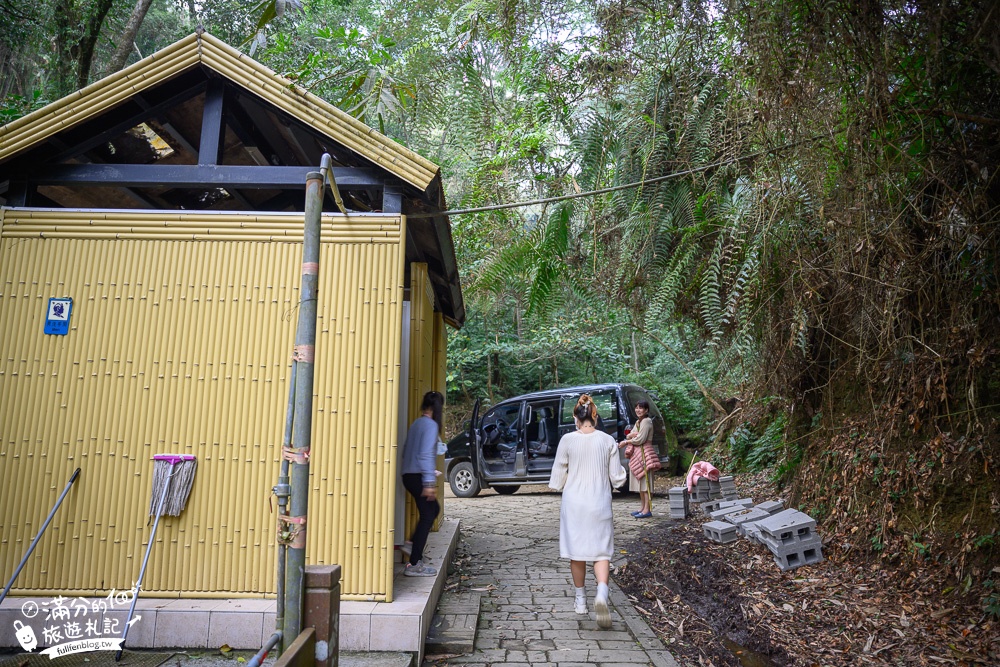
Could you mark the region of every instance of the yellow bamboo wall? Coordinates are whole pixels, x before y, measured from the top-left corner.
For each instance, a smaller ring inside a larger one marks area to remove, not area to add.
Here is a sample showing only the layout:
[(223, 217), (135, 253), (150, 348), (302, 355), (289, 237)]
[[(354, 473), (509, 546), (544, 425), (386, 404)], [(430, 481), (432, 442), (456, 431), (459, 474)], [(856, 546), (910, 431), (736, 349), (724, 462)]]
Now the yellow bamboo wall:
[[(301, 215), (0, 209), (0, 571), (12, 573), (75, 467), (82, 473), (16, 583), (16, 594), (85, 594), (129, 587), (137, 576), (149, 531), (146, 525), (154, 453), (192, 453), (198, 457), (198, 473), (184, 513), (178, 518), (162, 518), (143, 586), (150, 596), (259, 596), (275, 592), (274, 515), (269, 508), (270, 489), (276, 481), (286, 411), (301, 262)], [(397, 215), (324, 216), (320, 271), (311, 488), (307, 562), (342, 564), (345, 598), (391, 599), (393, 506), (403, 274), (403, 220)], [(73, 297), (71, 328), (68, 336), (43, 335), (48, 297)]]
[[(446, 378), (446, 356), (447, 336), (443, 314), (435, 310), (433, 324), (433, 350), (432, 387), (446, 397), (447, 393)], [(439, 480), (439, 491), (438, 496), (441, 507), (441, 512), (434, 526), (434, 530), (438, 529), (441, 521), (445, 515), (445, 500), (444, 489), (448, 479), (443, 476)], [(444, 455), (438, 458), (438, 470), (444, 471)], [(442, 439), (445, 434), (441, 433)]]
[[(435, 341), (435, 321), (442, 316), (434, 311), (434, 301), (426, 263), (411, 263), (410, 268), (410, 299), (411, 303), (410, 316), (410, 362), (408, 380), (409, 406), (409, 421), (411, 422), (421, 415), (420, 406), (426, 392), (433, 390), (443, 391), (435, 382), (436, 378)], [(406, 514), (405, 529), (407, 538), (411, 535), (419, 516), (412, 498), (408, 494), (406, 504)], [(439, 503), (443, 507), (445, 481), (442, 475), (438, 480), (437, 494)], [(437, 530), (443, 517), (443, 511), (433, 525), (433, 530)], [(438, 469), (443, 471), (443, 456), (438, 456)]]

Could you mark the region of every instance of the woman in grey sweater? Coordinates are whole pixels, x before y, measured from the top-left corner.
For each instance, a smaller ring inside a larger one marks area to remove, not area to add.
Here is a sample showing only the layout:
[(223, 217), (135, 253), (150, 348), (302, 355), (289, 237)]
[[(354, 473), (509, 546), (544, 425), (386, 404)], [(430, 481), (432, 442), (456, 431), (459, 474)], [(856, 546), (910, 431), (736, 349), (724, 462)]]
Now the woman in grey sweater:
[(402, 482), (408, 493), (414, 498), (419, 514), (419, 519), (412, 536), (412, 549), (409, 562), (404, 569), (404, 576), (433, 576), (437, 573), (436, 569), (423, 563), (423, 551), (433, 523), (440, 511), (436, 495), (437, 480), (436, 463), (437, 445), (441, 428), (443, 397), (437, 390), (425, 393), (421, 406), (422, 415), (413, 422), (407, 434), (403, 449), (402, 470)]

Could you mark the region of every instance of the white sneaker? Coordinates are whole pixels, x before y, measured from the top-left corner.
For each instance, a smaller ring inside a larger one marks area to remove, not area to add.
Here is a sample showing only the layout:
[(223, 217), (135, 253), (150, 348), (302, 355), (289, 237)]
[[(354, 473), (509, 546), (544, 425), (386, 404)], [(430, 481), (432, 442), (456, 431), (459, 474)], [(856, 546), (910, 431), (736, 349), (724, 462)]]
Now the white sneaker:
[(611, 619), (608, 601), (608, 590), (606, 586), (604, 587), (599, 587), (598, 592), (595, 598), (595, 610), (598, 627), (605, 629), (610, 628), (612, 624)]
[(417, 577), (431, 577), (437, 575), (437, 570), (434, 568), (424, 564), (422, 561), (418, 561), (415, 565), (407, 563), (403, 571), (404, 576)]
[(579, 597), (579, 596), (575, 598), (575, 612), (578, 614), (585, 615), (589, 613), (585, 597)]

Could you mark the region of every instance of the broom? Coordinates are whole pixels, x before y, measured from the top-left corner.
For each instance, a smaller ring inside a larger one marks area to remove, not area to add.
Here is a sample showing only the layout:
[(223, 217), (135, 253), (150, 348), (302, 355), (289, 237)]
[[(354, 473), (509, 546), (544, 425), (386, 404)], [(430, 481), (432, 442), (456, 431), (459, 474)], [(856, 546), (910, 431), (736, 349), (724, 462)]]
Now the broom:
[(154, 518), (153, 525), (131, 602), (119, 649), (115, 656), (115, 662), (119, 660), (122, 654), (138, 596), (152, 547), (155, 541), (155, 535), (160, 517), (164, 515), (169, 516), (179, 516), (183, 510), (193, 485), (197, 465), (196, 456), (183, 454), (158, 454), (153, 457), (154, 465), (149, 515)]

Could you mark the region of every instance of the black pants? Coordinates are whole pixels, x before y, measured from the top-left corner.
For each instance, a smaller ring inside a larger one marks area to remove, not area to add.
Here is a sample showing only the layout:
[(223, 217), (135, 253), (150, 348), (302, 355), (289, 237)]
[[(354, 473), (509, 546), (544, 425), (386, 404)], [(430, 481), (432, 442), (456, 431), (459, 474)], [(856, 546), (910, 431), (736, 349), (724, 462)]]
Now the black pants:
[(437, 500), (430, 500), (422, 496), (423, 488), (422, 475), (418, 473), (402, 474), (403, 485), (415, 500), (419, 513), (419, 520), (411, 538), (412, 542), (412, 551), (410, 557), (410, 564), (414, 565), (423, 558), (423, 551), (430, 531), (434, 521), (441, 510)]

